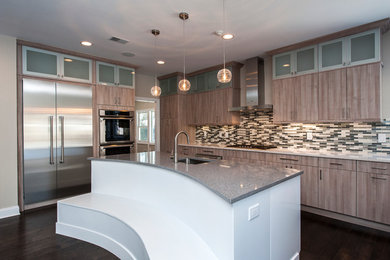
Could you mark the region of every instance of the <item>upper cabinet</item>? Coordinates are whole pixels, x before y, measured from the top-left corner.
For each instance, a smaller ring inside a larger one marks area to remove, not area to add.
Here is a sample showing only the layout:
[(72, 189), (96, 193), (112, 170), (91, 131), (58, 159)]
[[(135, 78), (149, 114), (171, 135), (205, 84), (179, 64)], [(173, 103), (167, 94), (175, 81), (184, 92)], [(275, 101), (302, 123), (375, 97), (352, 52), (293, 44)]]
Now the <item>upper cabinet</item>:
[(380, 61), (380, 29), (376, 29), (342, 38), (326, 42), (319, 44), (319, 70), (322, 71), (336, 69), (348, 66), (360, 65)]
[(297, 50), (280, 54), (273, 56), (273, 78), (276, 79), (294, 76), (312, 73), (317, 71), (317, 46), (310, 46)]
[(92, 62), (91, 60), (59, 53), (23, 46), (22, 50), (23, 52), (23, 74), (28, 75), (51, 78), (90, 83), (92, 82)]
[(336, 33), (334, 38), (330, 36), (325, 36), (320, 39), (329, 40), (324, 42), (310, 40), (309, 42), (318, 44), (294, 50), (290, 47), (284, 48), (285, 52), (273, 56), (273, 91), (274, 123), (303, 122), (356, 122), (360, 121), (373, 122), (385, 120), (385, 113), (389, 113), (382, 105), (381, 67), (380, 45), (381, 28), (373, 29), (351, 35), (343, 34)]
[(135, 84), (135, 71), (133, 68), (129, 68), (116, 65), (102, 62), (96, 62), (97, 72), (97, 83), (101, 85), (108, 85), (125, 87), (134, 88)]

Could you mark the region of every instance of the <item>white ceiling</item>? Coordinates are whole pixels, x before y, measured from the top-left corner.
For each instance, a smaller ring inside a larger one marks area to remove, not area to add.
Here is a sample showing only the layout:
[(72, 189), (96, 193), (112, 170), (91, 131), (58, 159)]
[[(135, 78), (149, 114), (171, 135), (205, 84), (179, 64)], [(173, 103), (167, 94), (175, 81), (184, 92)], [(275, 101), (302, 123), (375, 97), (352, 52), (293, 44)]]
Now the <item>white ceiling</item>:
[[(183, 52), (182, 22), (178, 17), (178, 12), (187, 11), (191, 17), (186, 23), (187, 72), (222, 63), (221, 39), (212, 33), (222, 28), (222, 0), (51, 0), (0, 0), (0, 34), (10, 35), (21, 39), (126, 62), (138, 65), (140, 73), (153, 74), (154, 69), (153, 54), (154, 37), (149, 31), (154, 28), (160, 29), (161, 34), (158, 38), (158, 57), (166, 61), (166, 65), (158, 66), (158, 75), (182, 70), (183, 66), (182, 56)], [(385, 0), (226, 0), (226, 29), (237, 36), (226, 44), (227, 60), (241, 61), (251, 57), (263, 55), (266, 51), (348, 28), (385, 18), (390, 16), (390, 0)], [(113, 35), (130, 41), (124, 45), (107, 40)], [(80, 46), (80, 40), (89, 40), (95, 44), (89, 48)], [(136, 57), (125, 57), (121, 55), (122, 51), (135, 53)]]

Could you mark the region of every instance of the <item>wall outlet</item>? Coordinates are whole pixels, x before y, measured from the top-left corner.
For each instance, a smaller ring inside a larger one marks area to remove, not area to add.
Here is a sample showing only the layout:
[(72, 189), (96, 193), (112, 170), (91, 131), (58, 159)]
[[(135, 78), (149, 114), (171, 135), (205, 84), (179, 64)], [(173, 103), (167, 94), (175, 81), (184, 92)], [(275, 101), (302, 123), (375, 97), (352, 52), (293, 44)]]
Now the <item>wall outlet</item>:
[(226, 138), (229, 138), (229, 133), (226, 131), (224, 134), (225, 139)]
[(259, 216), (260, 214), (260, 208), (258, 203), (248, 208), (248, 221), (250, 221)]
[(224, 132), (220, 131), (222, 132), (219, 132), (219, 136), (220, 138), (224, 138)]
[(378, 142), (381, 143), (385, 143), (386, 141), (386, 134), (380, 133), (378, 135)]
[(203, 134), (204, 138), (207, 138), (207, 131), (203, 131)]
[(306, 139), (308, 140), (312, 140), (313, 138), (313, 136), (312, 131), (307, 131), (307, 135)]

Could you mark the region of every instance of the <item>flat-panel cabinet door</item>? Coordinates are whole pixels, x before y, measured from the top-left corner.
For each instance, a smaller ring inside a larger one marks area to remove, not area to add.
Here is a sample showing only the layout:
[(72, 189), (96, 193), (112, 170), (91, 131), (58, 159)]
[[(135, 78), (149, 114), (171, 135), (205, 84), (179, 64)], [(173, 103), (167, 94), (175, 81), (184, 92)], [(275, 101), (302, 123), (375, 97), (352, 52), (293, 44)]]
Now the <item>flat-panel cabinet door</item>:
[(291, 75), (293, 71), (293, 54), (294, 53), (290, 52), (288, 53), (284, 53), (277, 55), (273, 56), (273, 78), (281, 78), (291, 76)]
[(369, 120), (376, 121), (380, 120), (380, 105), (381, 101), (380, 96), (380, 76), (381, 64), (378, 62), (359, 66), (347, 67), (347, 117), (353, 120)]
[(294, 167), (304, 171), (304, 172), (301, 176), (301, 203), (308, 206), (317, 207), (319, 206), (319, 172), (318, 167), (304, 166), (294, 166)]
[(134, 85), (135, 73), (134, 69), (120, 66), (117, 66), (117, 72), (118, 78), (117, 82), (119, 86), (126, 87), (134, 88)]
[(23, 74), (37, 76), (52, 78), (58, 78), (60, 75), (60, 66), (58, 56), (58, 54), (53, 52), (38, 49), (30, 47), (23, 46)]
[(360, 64), (376, 62), (380, 60), (380, 30), (378, 29), (373, 30), (361, 33), (348, 37), (348, 45), (349, 49), (348, 56), (348, 65), (360, 65)]
[(115, 65), (99, 62), (97, 62), (97, 82), (98, 84), (109, 85), (114, 85), (116, 84), (115, 69)]
[(318, 119), (318, 106), (319, 108), (318, 99), (318, 74), (317, 73), (313, 74), (310, 74), (299, 76), (295, 78), (294, 88), (295, 98), (295, 108), (296, 114), (295, 121), (300, 122), (316, 122)]
[(90, 60), (76, 57), (67, 55), (61, 55), (61, 62), (63, 69), (63, 79), (68, 80), (90, 83), (92, 82), (92, 61)]
[(343, 38), (335, 40), (334, 40), (320, 44), (319, 45), (319, 70), (321, 71), (340, 68), (345, 66), (346, 64), (346, 58), (347, 60), (345, 49), (346, 40)]
[(358, 172), (357, 187), (357, 215), (358, 217), (386, 224), (390, 224), (390, 176), (385, 174), (368, 173), (364, 172)]
[(347, 96), (346, 69), (339, 69), (337, 70), (325, 71), (319, 73), (319, 115), (318, 119), (325, 122), (330, 121), (345, 121), (347, 118), (346, 110), (347, 106)]
[(295, 117), (295, 99), (294, 88), (293, 84), (295, 79), (293, 78), (287, 78), (285, 79), (281, 79), (273, 80), (273, 89), (274, 119), (273, 117), (274, 122), (290, 122), (294, 121)]
[(319, 195), (319, 206), (323, 209), (340, 213), (352, 216), (356, 216), (356, 172), (336, 169), (320, 168)]

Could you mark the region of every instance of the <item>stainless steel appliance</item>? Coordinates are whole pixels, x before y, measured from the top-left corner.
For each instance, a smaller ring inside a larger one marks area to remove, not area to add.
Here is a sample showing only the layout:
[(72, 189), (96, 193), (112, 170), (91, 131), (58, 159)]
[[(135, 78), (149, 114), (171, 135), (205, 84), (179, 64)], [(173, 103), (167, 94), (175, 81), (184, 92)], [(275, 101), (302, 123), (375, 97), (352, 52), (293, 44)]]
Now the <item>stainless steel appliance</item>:
[(99, 110), (100, 122), (100, 156), (109, 155), (129, 153), (133, 152), (134, 144), (134, 111), (118, 110)]
[(90, 164), (86, 158), (92, 156), (92, 90), (91, 86), (69, 84), (32, 79), (23, 79), (23, 148), (24, 166), (24, 203), (27, 205), (83, 193), (90, 191)]

